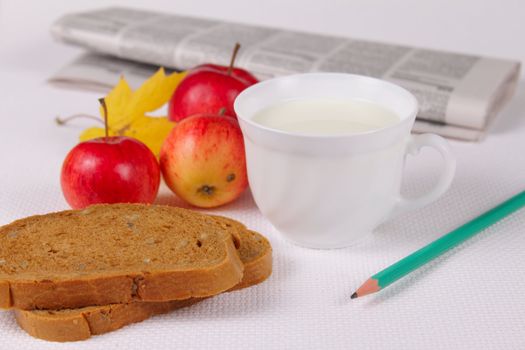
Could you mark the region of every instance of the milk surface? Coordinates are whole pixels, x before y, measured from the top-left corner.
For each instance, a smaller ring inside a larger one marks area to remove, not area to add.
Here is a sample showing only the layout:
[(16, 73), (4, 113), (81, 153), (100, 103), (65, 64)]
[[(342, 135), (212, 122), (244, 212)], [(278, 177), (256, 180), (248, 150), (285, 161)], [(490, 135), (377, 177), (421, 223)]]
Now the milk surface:
[(344, 99), (344, 100), (324, 98), (313, 99), (309, 98), (284, 101), (261, 110), (251, 119), (256, 123), (278, 130), (308, 135), (341, 135), (367, 132), (391, 126), (399, 122), (399, 117), (392, 111), (378, 104), (359, 99)]

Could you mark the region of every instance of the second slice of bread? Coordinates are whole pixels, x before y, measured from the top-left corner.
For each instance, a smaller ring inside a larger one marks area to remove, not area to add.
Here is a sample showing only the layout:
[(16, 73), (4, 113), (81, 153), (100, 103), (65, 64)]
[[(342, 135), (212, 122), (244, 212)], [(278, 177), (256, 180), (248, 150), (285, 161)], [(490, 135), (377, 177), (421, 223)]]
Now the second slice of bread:
[(130, 204), (96, 205), (80, 211), (73, 210), (26, 218), (0, 228), (0, 308), (12, 307), (26, 310), (75, 308), (138, 301), (166, 301), (187, 299), (191, 297), (208, 297), (230, 289), (241, 281), (243, 274), (243, 266), (235, 246), (238, 242), (238, 228), (231, 224), (231, 220), (219, 220), (211, 216), (184, 209), (164, 206)]
[[(126, 304), (115, 304), (103, 306), (95, 306), (76, 309), (29, 311), (15, 310), (16, 319), (21, 328), (34, 337), (51, 341), (75, 341), (87, 339), (93, 335), (103, 334), (120, 328), (129, 324), (142, 321), (152, 316), (189, 306), (203, 300), (202, 298), (189, 298), (191, 299), (166, 302), (134, 302)], [(272, 272), (272, 250), (268, 241), (261, 235), (253, 231), (241, 230), (240, 235), (240, 245), (239, 254), (245, 269), (242, 281), (231, 290), (242, 289), (263, 282)]]

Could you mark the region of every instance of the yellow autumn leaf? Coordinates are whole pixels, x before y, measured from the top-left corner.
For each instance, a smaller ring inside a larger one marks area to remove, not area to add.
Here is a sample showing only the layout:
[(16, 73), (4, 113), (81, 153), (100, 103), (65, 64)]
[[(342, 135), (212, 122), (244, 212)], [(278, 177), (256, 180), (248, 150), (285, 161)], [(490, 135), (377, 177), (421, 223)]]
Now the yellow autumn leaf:
[[(123, 127), (129, 123), (128, 106), (133, 94), (133, 92), (125, 78), (121, 76), (121, 77), (118, 83), (109, 93), (105, 98), (106, 105), (108, 106), (108, 113), (111, 117), (111, 127), (114, 129), (119, 129)], [(104, 112), (102, 107), (100, 107), (100, 114), (103, 119)]]
[(147, 112), (156, 110), (165, 104), (171, 97), (175, 88), (184, 77), (186, 73), (174, 73), (169, 76), (166, 76), (163, 68), (160, 68), (155, 74), (146, 81), (144, 83), (141, 87), (134, 92), (128, 106), (128, 113), (133, 114), (137, 117)]
[[(108, 94), (105, 98), (108, 116), (108, 133), (111, 137), (115, 135), (133, 137), (145, 143), (155, 155), (159, 155), (162, 143), (175, 124), (166, 117), (150, 117), (145, 114), (159, 108), (166, 104), (172, 95), (174, 90), (186, 74), (186, 72), (174, 73), (166, 76), (162, 67), (146, 81), (136, 91), (132, 90), (123, 76), (118, 83)], [(85, 130), (80, 136), (81, 141), (105, 136), (105, 128), (94, 127)], [(100, 111), (102, 120), (104, 112), (101, 107)]]
[(133, 137), (139, 139), (147, 145), (157, 157), (160, 155), (160, 150), (165, 139), (176, 124), (170, 121), (169, 121), (167, 117), (155, 117), (141, 116), (133, 124), (133, 128), (130, 128), (126, 133), (127, 136)]
[[(109, 136), (128, 136), (139, 140), (148, 146), (153, 153), (158, 157), (163, 142), (175, 124), (166, 117), (155, 117), (141, 116), (131, 123), (128, 127), (117, 134), (110, 129), (109, 132)], [(80, 141), (84, 141), (105, 136), (105, 128), (93, 127), (83, 131), (80, 137)]]

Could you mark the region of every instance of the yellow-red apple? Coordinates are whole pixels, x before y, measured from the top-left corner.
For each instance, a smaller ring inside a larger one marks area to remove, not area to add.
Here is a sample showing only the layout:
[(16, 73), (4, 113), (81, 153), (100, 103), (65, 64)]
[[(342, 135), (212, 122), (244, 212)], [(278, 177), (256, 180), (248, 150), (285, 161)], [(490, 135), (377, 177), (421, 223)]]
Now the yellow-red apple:
[(168, 187), (178, 196), (194, 206), (206, 208), (219, 206), (234, 201), (248, 186), (243, 137), (237, 121), (232, 117), (217, 115), (196, 115), (183, 120), (174, 127), (164, 142), (160, 155), (160, 163), (163, 176)]

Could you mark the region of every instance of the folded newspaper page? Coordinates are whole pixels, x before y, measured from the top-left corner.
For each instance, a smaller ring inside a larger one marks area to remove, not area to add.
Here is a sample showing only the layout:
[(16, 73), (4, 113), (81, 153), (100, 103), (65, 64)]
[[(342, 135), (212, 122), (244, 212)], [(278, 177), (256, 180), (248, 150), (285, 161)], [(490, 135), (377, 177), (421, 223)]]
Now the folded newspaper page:
[(234, 23), (126, 8), (110, 8), (66, 15), (56, 21), (51, 29), (53, 36), (66, 43), (83, 47), (98, 54), (84, 55), (50, 79), (51, 83), (94, 89), (106, 89), (115, 84), (120, 74), (124, 74), (133, 83), (139, 83), (158, 66), (182, 70), (204, 63), (227, 64), (235, 41), (243, 44), (236, 61), (238, 66), (249, 70), (260, 79), (301, 72), (342, 72), (367, 75), (384, 79), (405, 87), (415, 95), (419, 102), (420, 108), (414, 130), (418, 132), (433, 132), (448, 137), (467, 140), (481, 140), (489, 124), (513, 94), (519, 76), (520, 62), (514, 61), (382, 43)]

